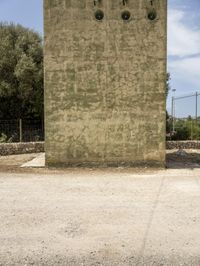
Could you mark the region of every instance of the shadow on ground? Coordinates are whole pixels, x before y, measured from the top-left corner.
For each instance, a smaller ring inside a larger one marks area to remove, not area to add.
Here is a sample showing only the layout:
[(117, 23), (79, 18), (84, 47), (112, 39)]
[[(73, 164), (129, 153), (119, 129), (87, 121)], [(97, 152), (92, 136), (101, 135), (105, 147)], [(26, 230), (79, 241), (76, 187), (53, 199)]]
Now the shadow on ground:
[[(46, 168), (41, 167), (40, 165), (44, 164), (44, 154), (42, 153), (34, 154), (28, 154), (16, 155), (4, 156), (0, 156), (0, 171), (17, 171), (22, 172), (26, 171), (30, 172), (34, 170), (34, 172), (42, 172), (50, 170)], [(200, 150), (166, 150), (166, 169), (193, 169), (200, 168)], [(148, 171), (157, 170), (157, 169), (149, 167), (136, 167), (133, 172), (144, 172)], [(32, 161), (32, 160), (36, 161), (37, 166), (35, 170), (33, 165), (33, 167), (29, 167), (21, 168), (22, 165), (29, 165)], [(134, 168), (120, 167), (118, 168), (109, 168), (109, 170), (116, 171), (128, 169), (132, 169)], [(59, 169), (59, 173), (62, 170), (64, 171), (64, 169)], [(51, 171), (56, 169), (52, 167)], [(76, 168), (79, 169), (85, 169), (83, 168)], [(75, 171), (75, 168), (72, 169)]]
[(179, 151), (175, 150), (177, 151), (168, 151), (166, 155), (167, 168), (170, 169), (191, 169), (200, 168), (200, 151), (196, 150), (189, 150)]

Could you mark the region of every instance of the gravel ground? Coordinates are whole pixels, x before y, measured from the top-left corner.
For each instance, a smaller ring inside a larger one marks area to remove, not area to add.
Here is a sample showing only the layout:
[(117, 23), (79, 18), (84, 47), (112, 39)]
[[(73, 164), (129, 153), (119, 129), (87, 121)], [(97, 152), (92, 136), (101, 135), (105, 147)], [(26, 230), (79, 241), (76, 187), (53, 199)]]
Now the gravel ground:
[[(174, 169), (161, 170), (149, 169), (102, 169), (98, 170), (92, 169), (65, 169), (61, 170), (31, 169), (26, 170), (17, 168), (18, 164), (28, 158), (18, 159), (18, 163), (2, 168), (2, 158), (0, 158), (0, 265), (83, 265), (87, 266), (100, 265), (192, 265), (200, 265), (200, 170), (197, 166), (197, 161), (191, 161), (186, 170), (182, 161), (182, 168), (174, 162)], [(172, 152), (172, 158), (177, 155)]]

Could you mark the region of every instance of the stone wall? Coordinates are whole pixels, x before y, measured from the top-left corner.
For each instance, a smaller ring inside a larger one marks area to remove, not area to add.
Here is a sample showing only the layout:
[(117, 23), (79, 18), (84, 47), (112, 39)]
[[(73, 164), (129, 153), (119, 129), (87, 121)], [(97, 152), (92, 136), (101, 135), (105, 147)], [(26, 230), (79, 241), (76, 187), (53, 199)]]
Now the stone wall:
[(167, 143), (166, 148), (170, 150), (171, 149), (200, 149), (200, 141), (167, 141)]
[(33, 153), (37, 153), (44, 152), (44, 142), (30, 142), (26, 143), (1, 143), (0, 146), (0, 156), (10, 155), (19, 154)]
[[(152, 0), (129, 1), (103, 0), (99, 1), (89, 0), (45, 0), (45, 50), (44, 54), (45, 60), (45, 113), (46, 161), (47, 165), (105, 164), (117, 165), (144, 162), (156, 163), (161, 165), (165, 164), (165, 99), (166, 65), (166, 25), (167, 1)], [(104, 16), (101, 21), (96, 19), (95, 15), (98, 10), (104, 11)], [(121, 18), (124, 11), (130, 11), (130, 19), (125, 21)], [(155, 20), (150, 17), (151, 12), (154, 12)]]
[[(44, 152), (44, 142), (32, 142), (28, 143), (1, 143), (0, 146), (0, 156), (10, 155), (15, 154), (37, 153)], [(170, 150), (171, 149), (200, 149), (200, 141), (167, 141), (166, 144), (166, 148)]]

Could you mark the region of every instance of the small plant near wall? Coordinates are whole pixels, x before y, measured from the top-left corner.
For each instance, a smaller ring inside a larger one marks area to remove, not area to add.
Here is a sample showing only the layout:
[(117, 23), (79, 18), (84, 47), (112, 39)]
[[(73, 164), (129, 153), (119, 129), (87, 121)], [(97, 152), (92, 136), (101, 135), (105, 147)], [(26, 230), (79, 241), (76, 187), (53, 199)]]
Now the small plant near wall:
[(12, 142), (12, 138), (10, 138), (8, 139), (7, 135), (3, 133), (1, 133), (0, 136), (0, 143), (11, 143)]

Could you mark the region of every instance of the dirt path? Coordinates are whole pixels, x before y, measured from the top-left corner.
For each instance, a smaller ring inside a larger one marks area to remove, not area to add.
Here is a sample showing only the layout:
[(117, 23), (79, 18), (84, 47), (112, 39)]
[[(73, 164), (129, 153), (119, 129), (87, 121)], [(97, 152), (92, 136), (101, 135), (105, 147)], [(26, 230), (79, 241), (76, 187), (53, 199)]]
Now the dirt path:
[(59, 171), (42, 169), (41, 172), (18, 172), (4, 171), (0, 173), (0, 265), (70, 265), (83, 265), (87, 266), (100, 265), (174, 265), (200, 265), (200, 169), (185, 169), (151, 170), (136, 172), (130, 169), (104, 169), (98, 170), (90, 169), (71, 169)]

